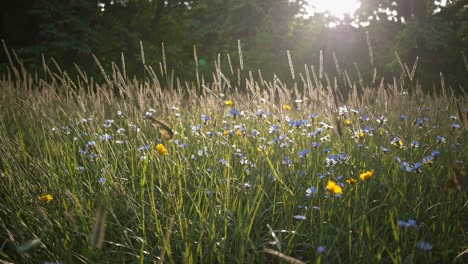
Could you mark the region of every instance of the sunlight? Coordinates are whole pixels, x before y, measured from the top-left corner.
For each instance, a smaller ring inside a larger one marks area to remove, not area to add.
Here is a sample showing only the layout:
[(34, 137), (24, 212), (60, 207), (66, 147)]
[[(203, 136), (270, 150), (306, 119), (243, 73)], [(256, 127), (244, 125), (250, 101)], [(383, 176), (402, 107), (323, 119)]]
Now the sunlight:
[(309, 3), (306, 9), (308, 16), (312, 16), (315, 13), (329, 12), (331, 15), (341, 19), (343, 19), (345, 15), (350, 15), (352, 16), (355, 11), (359, 8), (361, 4), (359, 0), (308, 0)]

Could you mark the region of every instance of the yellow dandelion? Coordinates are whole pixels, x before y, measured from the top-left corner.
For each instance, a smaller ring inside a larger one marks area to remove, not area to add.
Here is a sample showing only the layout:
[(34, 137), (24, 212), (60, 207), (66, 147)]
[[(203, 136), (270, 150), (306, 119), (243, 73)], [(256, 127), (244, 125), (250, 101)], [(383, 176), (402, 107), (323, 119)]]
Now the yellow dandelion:
[(158, 144), (156, 147), (157, 152), (161, 155), (165, 155), (168, 154), (168, 151), (163, 144)]
[(291, 110), (292, 108), (290, 105), (286, 104), (284, 106), (283, 104), (283, 109), (287, 111)]
[(368, 171), (366, 171), (360, 174), (360, 179), (363, 180), (367, 181), (368, 180), (373, 177), (374, 173), (374, 171), (372, 170)]
[(365, 136), (365, 133), (363, 131), (359, 131), (358, 134), (358, 138), (361, 140), (363, 140)]
[(224, 102), (226, 106), (232, 106), (234, 104), (233, 101), (229, 100), (228, 100)]
[(342, 187), (335, 182), (330, 180), (329, 180), (327, 184), (327, 189), (328, 191), (333, 193), (336, 194), (341, 194), (343, 193), (342, 188)]
[(49, 202), (52, 200), (53, 200), (53, 196), (49, 194), (45, 194), (47, 195), (40, 196), (39, 199), (42, 202), (48, 203)]
[(345, 125), (349, 125), (348, 126), (352, 124), (352, 123), (350, 119), (345, 119), (344, 121)]
[(358, 181), (356, 179), (352, 178), (348, 179), (346, 181), (347, 184), (354, 184)]
[(229, 135), (230, 131), (228, 130), (224, 130), (223, 135), (225, 136)]

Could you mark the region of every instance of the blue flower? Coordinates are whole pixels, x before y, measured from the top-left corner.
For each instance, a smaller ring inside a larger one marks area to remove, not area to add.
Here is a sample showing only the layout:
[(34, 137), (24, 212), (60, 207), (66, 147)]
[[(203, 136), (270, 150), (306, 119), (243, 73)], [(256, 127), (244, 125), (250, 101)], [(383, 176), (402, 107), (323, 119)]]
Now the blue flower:
[(313, 115), (312, 113), (310, 117), (313, 119), (317, 118), (319, 115), (320, 114), (315, 113)]
[(274, 125), (269, 128), (269, 133), (272, 134), (277, 133), (279, 131), (279, 127), (276, 125)]
[(112, 137), (110, 134), (104, 134), (100, 136), (100, 141), (107, 141), (113, 138)]
[(410, 147), (419, 148), (420, 145), (418, 141), (414, 140), (413, 140), (410, 145), (412, 146)]
[(402, 220), (400, 220), (398, 221), (398, 225), (401, 227), (407, 228), (408, 227), (417, 227), (417, 224), (415, 220), (411, 219), (410, 218), (407, 222)]
[(440, 151), (436, 150), (432, 150), (431, 155), (431, 156), (435, 158), (435, 157), (439, 157), (440, 155)]
[(446, 143), (446, 139), (443, 137), (439, 135), (437, 135), (437, 139), (438, 143)]
[(319, 135), (324, 131), (322, 130), (324, 129), (320, 128), (318, 129), (312, 133), (313, 138), (314, 137), (317, 137)]
[(235, 118), (238, 114), (239, 116), (239, 110), (235, 109), (231, 109), (230, 112), (234, 117)]
[(321, 254), (325, 252), (326, 250), (326, 246), (318, 246), (316, 250), (318, 254)]
[(359, 118), (363, 121), (369, 121), (370, 119), (368, 115), (364, 115)]
[(283, 165), (288, 166), (288, 167), (292, 165), (292, 161), (289, 157), (285, 157), (282, 163)]
[(309, 152), (309, 149), (303, 149), (305, 150), (301, 150), (299, 153), (299, 155), (301, 158), (306, 157)]
[(306, 196), (307, 198), (311, 198), (311, 197), (316, 195), (318, 191), (318, 188), (314, 186), (312, 186), (306, 190)]
[(402, 120), (403, 121), (407, 119), (407, 116), (403, 114), (400, 116), (401, 121)]
[(461, 128), (460, 124), (456, 123), (452, 123), (451, 125), (452, 129), (457, 130)]
[(311, 145), (313, 148), (318, 148), (320, 145), (320, 143), (318, 142), (312, 142)]
[(417, 247), (422, 250), (427, 251), (428, 251), (432, 250), (433, 246), (433, 245), (427, 242), (423, 241), (419, 241), (417, 244)]
[(201, 115), (201, 118), (204, 122), (205, 123), (211, 120), (211, 118), (210, 117), (205, 115)]
[(434, 160), (433, 156), (428, 156), (426, 157), (425, 157), (422, 159), (422, 163), (427, 164), (432, 164), (433, 162), (433, 158)]

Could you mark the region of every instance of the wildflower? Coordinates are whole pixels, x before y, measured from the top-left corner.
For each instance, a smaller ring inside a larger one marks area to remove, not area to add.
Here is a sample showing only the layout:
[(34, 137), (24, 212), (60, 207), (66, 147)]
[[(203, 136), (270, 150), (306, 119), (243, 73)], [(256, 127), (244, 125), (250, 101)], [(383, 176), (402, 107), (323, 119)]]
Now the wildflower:
[(114, 120), (105, 120), (105, 122), (103, 126), (107, 128), (109, 128), (114, 122)]
[(417, 244), (417, 247), (422, 250), (427, 251), (428, 251), (432, 250), (433, 246), (433, 245), (427, 242), (423, 241), (419, 241)]
[(85, 169), (83, 166), (79, 166), (74, 170), (81, 172), (79, 173), (84, 173)]
[(157, 152), (161, 155), (165, 155), (169, 153), (168, 152), (167, 150), (163, 144), (158, 144), (156, 147)]
[(368, 171), (364, 171), (366, 172), (360, 174), (360, 179), (363, 180), (367, 181), (368, 180), (373, 177), (374, 173), (374, 171), (372, 170)]
[(407, 221), (400, 220), (398, 221), (398, 225), (401, 227), (417, 227), (416, 221), (412, 219), (410, 219), (406, 222)]
[(363, 121), (369, 121), (370, 119), (368, 115), (364, 115), (359, 118)]
[(318, 188), (314, 186), (312, 186), (306, 190), (306, 196), (307, 198), (311, 198), (313, 196), (317, 194), (318, 190)]
[(321, 246), (317, 247), (317, 250), (316, 250), (318, 254), (321, 254), (325, 252), (326, 250), (326, 246)]
[(400, 169), (405, 170), (407, 172), (413, 172), (414, 168), (411, 164), (405, 161), (400, 164)]
[(344, 122), (344, 124), (348, 126), (352, 124), (352, 123), (350, 119), (345, 119)]
[(113, 138), (112, 137), (110, 134), (104, 134), (100, 136), (100, 141), (107, 141)]
[(433, 160), (433, 156), (427, 156), (422, 159), (422, 163), (427, 164), (430, 166), (431, 164), (432, 166)]
[(386, 124), (388, 120), (385, 116), (382, 116), (376, 120), (378, 124), (383, 125), (385, 125)]
[(327, 189), (330, 193), (331, 192), (335, 194), (341, 194), (343, 193), (342, 188), (342, 187), (335, 182), (330, 180), (328, 180), (327, 185)]
[(436, 150), (432, 150), (431, 155), (431, 156), (435, 158), (440, 156), (440, 151)]
[(233, 116), (234, 118), (238, 117), (236, 116), (239, 115), (239, 110), (235, 109), (231, 109), (230, 112)]
[(44, 195), (40, 197), (39, 198), (40, 201), (43, 202), (47, 203), (51, 201), (52, 199), (53, 201), (53, 196), (49, 194), (45, 194), (47, 195)]
[(212, 119), (210, 117), (205, 115), (201, 115), (201, 119), (203, 120), (204, 124), (205, 124)]
[(362, 139), (363, 141), (365, 137), (365, 133), (361, 130), (359, 130), (357, 134), (358, 139), (362, 141)]
[(381, 150), (384, 152), (391, 152), (391, 150), (382, 146), (380, 146)]
[(307, 217), (303, 215), (296, 215), (292, 217), (297, 220), (301, 220), (302, 221), (307, 219)]
[(391, 142), (392, 145), (398, 148), (402, 148), (403, 146), (403, 140), (400, 138), (399, 137), (395, 137)]
[(151, 147), (148, 145), (144, 145), (146, 146), (142, 146), (137, 149), (139, 151), (144, 151), (149, 149)]
[(258, 109), (257, 112), (257, 116), (260, 118), (266, 118), (266, 114), (265, 113), (262, 109)]
[(411, 147), (415, 148), (419, 148), (420, 145), (418, 141), (414, 140), (411, 142)]
[(437, 139), (438, 143), (446, 143), (446, 139), (443, 137), (439, 135), (438, 134)]
[(400, 116), (401, 121), (403, 121), (407, 119), (407, 116), (403, 114)]
[(285, 157), (282, 163), (283, 165), (288, 166), (288, 167), (292, 165), (292, 161), (289, 157)]
[(419, 174), (422, 170), (422, 166), (421, 162), (417, 162), (414, 164), (414, 168), (415, 172)]
[(427, 121), (428, 123), (428, 118), (424, 117), (422, 118), (417, 118), (413, 123), (413, 125), (417, 125), (421, 128), (422, 127), (426, 124)]
[(98, 181), (102, 186), (105, 182), (106, 180), (106, 179), (102, 177), (100, 177)]
[(358, 181), (356, 179), (352, 178), (349, 179), (348, 180), (347, 178), (346, 183), (350, 184), (354, 184)]
[(312, 142), (311, 145), (313, 148), (318, 148), (320, 145), (320, 143), (316, 142)]
[(299, 155), (301, 158), (306, 157), (309, 152), (309, 149), (303, 149), (305, 150), (301, 150), (299, 153)]
[(315, 113), (313, 115), (312, 113), (310, 117), (313, 119), (317, 118), (319, 115), (320, 114)]
[(228, 100), (224, 102), (226, 106), (232, 106), (234, 104), (233, 101), (229, 100)]
[(290, 105), (286, 104), (284, 106), (283, 104), (283, 109), (287, 111), (291, 110), (292, 108)]
[(344, 116), (348, 116), (349, 114), (348, 107), (346, 106), (340, 106), (338, 110), (338, 114)]
[(453, 130), (457, 130), (461, 128), (461, 125), (457, 123), (452, 123), (451, 126)]

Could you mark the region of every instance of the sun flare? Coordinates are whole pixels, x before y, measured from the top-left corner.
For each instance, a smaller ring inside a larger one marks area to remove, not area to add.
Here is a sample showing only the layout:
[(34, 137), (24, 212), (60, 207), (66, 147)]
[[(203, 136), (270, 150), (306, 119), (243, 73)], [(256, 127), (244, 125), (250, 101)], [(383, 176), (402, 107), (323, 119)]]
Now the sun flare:
[(359, 0), (308, 0), (308, 6), (306, 7), (306, 11), (309, 16), (311, 16), (315, 13), (327, 12), (331, 15), (338, 18), (342, 19), (346, 15), (353, 15), (355, 11), (359, 8), (361, 4)]

